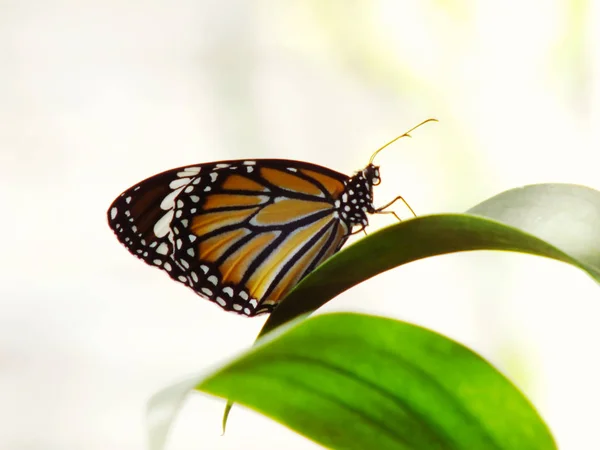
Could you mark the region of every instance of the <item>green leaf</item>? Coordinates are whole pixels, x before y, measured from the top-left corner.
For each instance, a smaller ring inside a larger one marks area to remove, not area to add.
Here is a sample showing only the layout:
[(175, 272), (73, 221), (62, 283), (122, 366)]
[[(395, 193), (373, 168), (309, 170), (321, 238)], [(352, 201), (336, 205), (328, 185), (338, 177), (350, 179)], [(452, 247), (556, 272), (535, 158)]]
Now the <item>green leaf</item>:
[(463, 251), (482, 250), (496, 250), (520, 252), (547, 257), (571, 264), (585, 271), (600, 282), (600, 270), (596, 267), (575, 258), (547, 242), (522, 230), (484, 217), (464, 214), (444, 214), (418, 217), (377, 231), (358, 241), (332, 257), (301, 281), (271, 314), (260, 332), (259, 337), (279, 326), (299, 316), (313, 311), (346, 290), (376, 275), (406, 263), (433, 256)]
[[(376, 232), (339, 252), (302, 280), (288, 295), (266, 321), (258, 338), (297, 317), (314, 311), (346, 290), (380, 273), (410, 262), (433, 256), (463, 251), (482, 250), (496, 250), (520, 252), (551, 258), (575, 265), (600, 282), (600, 217), (600, 192), (584, 186), (565, 184), (537, 184), (509, 190), (480, 203), (468, 212), (475, 215), (447, 214), (419, 217)], [(223, 419), (223, 430), (232, 404), (231, 400), (227, 405)], [(484, 216), (497, 220), (490, 220), (473, 215)]]
[(283, 332), (273, 333), (248, 352), (202, 381), (196, 389), (238, 402), (269, 416), (324, 446), (335, 448), (360, 449), (462, 449), (533, 450), (556, 449), (555, 444), (546, 426), (528, 401), (509, 381), (482, 358), (462, 345), (424, 328), (395, 320), (357, 314), (341, 313), (321, 315), (305, 320)]
[(600, 197), (600, 192), (585, 186), (569, 184), (554, 184), (537, 184), (509, 190), (501, 193), (471, 208), (467, 213), (485, 216), (518, 228), (553, 244), (578, 260), (600, 269)]

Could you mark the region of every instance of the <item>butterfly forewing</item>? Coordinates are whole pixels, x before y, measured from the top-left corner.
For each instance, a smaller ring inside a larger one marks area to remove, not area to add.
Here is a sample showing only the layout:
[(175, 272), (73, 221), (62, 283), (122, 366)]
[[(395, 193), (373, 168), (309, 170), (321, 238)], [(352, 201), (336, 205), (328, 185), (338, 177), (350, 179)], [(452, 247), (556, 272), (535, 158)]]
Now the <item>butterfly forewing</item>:
[(158, 174), (130, 188), (114, 201), (108, 212), (109, 223), (120, 241), (134, 254), (149, 264), (165, 270), (172, 278), (185, 284), (201, 296), (217, 303), (223, 308), (250, 316), (271, 311), (282, 297), (321, 262), (338, 250), (347, 239), (350, 226), (338, 216), (340, 198), (350, 177), (317, 165), (288, 160), (256, 160), (252, 161), (231, 161), (182, 167)]

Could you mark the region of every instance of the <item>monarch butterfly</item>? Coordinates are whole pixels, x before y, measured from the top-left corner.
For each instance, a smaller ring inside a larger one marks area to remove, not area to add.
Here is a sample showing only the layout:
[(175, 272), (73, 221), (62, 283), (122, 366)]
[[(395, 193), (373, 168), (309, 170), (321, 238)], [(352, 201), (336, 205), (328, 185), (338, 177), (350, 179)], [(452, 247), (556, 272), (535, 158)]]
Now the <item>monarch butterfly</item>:
[(436, 119), (428, 119), (376, 151), (365, 168), (350, 176), (311, 163), (280, 159), (231, 160), (180, 167), (152, 176), (124, 191), (112, 204), (107, 212), (109, 225), (119, 240), (131, 253), (150, 265), (166, 271), (171, 278), (189, 287), (202, 297), (216, 303), (224, 309), (248, 316), (271, 312), (277, 304), (299, 281), (342, 247), (357, 225), (361, 232), (368, 224), (367, 214), (386, 213), (385, 209), (398, 200), (404, 201), (400, 196), (383, 207), (375, 208), (373, 204), (373, 187), (380, 183), (379, 167), (373, 164), (374, 158), (381, 150), (425, 123)]

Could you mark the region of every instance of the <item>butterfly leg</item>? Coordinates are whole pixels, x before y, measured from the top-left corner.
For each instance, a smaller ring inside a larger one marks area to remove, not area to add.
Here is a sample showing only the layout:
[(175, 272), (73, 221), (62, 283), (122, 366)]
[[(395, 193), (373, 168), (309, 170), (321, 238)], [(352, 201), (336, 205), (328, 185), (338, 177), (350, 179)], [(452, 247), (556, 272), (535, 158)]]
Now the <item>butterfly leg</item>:
[(354, 235), (360, 233), (360, 232), (364, 232), (366, 236), (366, 234), (367, 234), (365, 230), (366, 226), (362, 225), (363, 226), (359, 229), (350, 233), (350, 235)]
[(390, 202), (383, 206), (376, 209), (375, 209), (374, 213), (381, 214), (385, 213), (389, 214), (393, 214), (398, 220), (398, 221), (402, 221), (394, 211), (385, 211), (385, 210), (397, 201), (402, 201), (406, 207), (410, 210), (414, 217), (416, 217), (416, 215), (414, 211), (402, 196), (399, 196), (395, 198)]

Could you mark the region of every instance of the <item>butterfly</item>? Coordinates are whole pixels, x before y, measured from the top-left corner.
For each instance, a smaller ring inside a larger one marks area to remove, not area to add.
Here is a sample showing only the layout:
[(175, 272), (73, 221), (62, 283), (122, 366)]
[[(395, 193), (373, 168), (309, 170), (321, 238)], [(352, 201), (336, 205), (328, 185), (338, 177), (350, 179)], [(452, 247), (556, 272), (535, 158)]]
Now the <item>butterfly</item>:
[(373, 187), (381, 183), (379, 168), (372, 163), (381, 150), (425, 123), (436, 119), (429, 119), (388, 143), (373, 154), (367, 166), (351, 176), (311, 163), (282, 159), (231, 160), (185, 166), (159, 173), (132, 186), (114, 200), (107, 212), (108, 223), (118, 239), (131, 253), (150, 265), (162, 269), (173, 279), (186, 285), (199, 295), (223, 308), (249, 317), (271, 312), (294, 286), (321, 263), (341, 249), (351, 234), (362, 231), (368, 224), (367, 214), (392, 213), (400, 220), (394, 212), (384, 210), (399, 199), (412, 210), (400, 196), (378, 209), (373, 205)]

